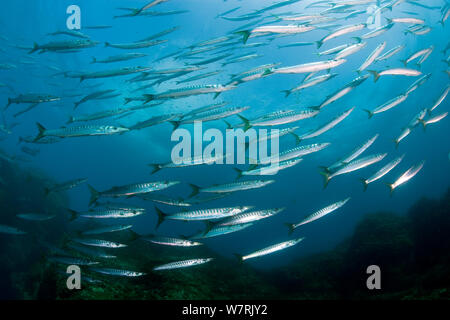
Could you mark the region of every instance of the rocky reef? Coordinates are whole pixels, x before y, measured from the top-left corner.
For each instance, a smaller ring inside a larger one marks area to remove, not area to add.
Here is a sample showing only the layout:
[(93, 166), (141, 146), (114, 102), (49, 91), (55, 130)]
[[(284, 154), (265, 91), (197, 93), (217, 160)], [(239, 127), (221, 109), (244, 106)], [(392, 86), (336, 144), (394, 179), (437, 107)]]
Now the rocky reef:
[[(44, 175), (31, 170), (20, 169), (12, 164), (4, 162), (1, 169), (3, 182), (0, 186), (1, 223), (14, 226), (30, 233), (26, 236), (16, 236), (0, 235), (0, 299), (207, 299), (450, 299), (450, 190), (439, 200), (421, 199), (404, 215), (385, 212), (366, 214), (351, 236), (331, 250), (298, 259), (286, 266), (268, 271), (257, 270), (248, 265), (221, 256), (204, 246), (189, 248), (169, 248), (152, 244), (141, 239), (135, 239), (130, 231), (125, 231), (107, 236), (107, 240), (133, 244), (125, 248), (115, 249), (120, 258), (103, 260), (107, 267), (147, 272), (145, 276), (137, 278), (114, 277), (90, 272), (88, 268), (82, 267), (86, 281), (82, 281), (82, 290), (67, 290), (65, 266), (49, 262), (46, 258), (52, 249), (50, 242), (59, 247), (64, 247), (66, 232), (75, 232), (70, 229), (66, 211), (67, 200), (63, 194), (56, 193), (46, 197), (42, 186), (51, 182)], [(151, 272), (153, 266), (194, 257), (213, 257), (215, 262), (200, 267), (161, 272)], [(378, 265), (381, 270), (381, 290), (368, 290), (366, 286), (368, 265)], [(16, 214), (25, 212), (57, 213), (57, 217), (50, 221), (34, 223), (17, 219)]]
[[(330, 251), (321, 253), (299, 260), (280, 270), (273, 270), (266, 279), (283, 293), (286, 299), (450, 299), (450, 189), (440, 200), (421, 199), (403, 216), (390, 213), (381, 213), (367, 214), (357, 226), (352, 236)], [(381, 272), (381, 290), (368, 290), (366, 286), (367, 275), (366, 270), (369, 265), (379, 265)]]

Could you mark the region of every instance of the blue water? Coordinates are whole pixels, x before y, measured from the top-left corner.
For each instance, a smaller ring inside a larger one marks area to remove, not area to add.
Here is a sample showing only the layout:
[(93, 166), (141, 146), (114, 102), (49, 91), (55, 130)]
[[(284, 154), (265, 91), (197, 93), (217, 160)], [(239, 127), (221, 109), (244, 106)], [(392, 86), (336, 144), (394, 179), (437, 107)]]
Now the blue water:
[[(274, 217), (262, 221), (243, 231), (207, 240), (206, 245), (226, 257), (236, 252), (245, 254), (289, 238), (284, 222), (295, 222), (331, 203), (350, 197), (351, 201), (334, 214), (296, 230), (294, 235), (307, 237), (300, 245), (275, 255), (249, 262), (256, 267), (271, 267), (284, 265), (293, 259), (331, 248), (351, 233), (355, 225), (367, 213), (381, 211), (404, 212), (421, 197), (438, 197), (449, 188), (450, 169), (449, 154), (450, 149), (449, 118), (428, 126), (426, 132), (419, 126), (396, 149), (393, 140), (419, 111), (432, 105), (449, 83), (442, 51), (447, 45), (449, 33), (448, 21), (444, 28), (439, 24), (440, 12), (403, 3), (390, 12), (382, 13), (387, 17), (404, 17), (403, 11), (414, 11), (434, 29), (422, 36), (404, 35), (405, 24), (397, 24), (385, 34), (368, 40), (366, 48), (347, 58), (347, 62), (332, 71), (340, 74), (332, 80), (286, 98), (280, 91), (292, 88), (303, 80), (304, 75), (275, 75), (239, 85), (237, 89), (224, 93), (216, 100), (210, 95), (168, 101), (158, 107), (142, 110), (117, 122), (123, 125), (130, 125), (154, 115), (187, 111), (217, 101), (227, 101), (234, 105), (252, 107), (242, 114), (250, 118), (280, 109), (309, 107), (321, 103), (325, 97), (357, 77), (356, 69), (383, 40), (387, 42), (386, 51), (402, 43), (406, 48), (385, 62), (379, 62), (369, 68), (377, 70), (404, 66), (399, 62), (418, 50), (434, 45), (434, 51), (420, 69), (424, 74), (431, 73), (431, 78), (410, 95), (404, 103), (369, 120), (363, 109), (372, 109), (404, 92), (418, 78), (387, 76), (374, 83), (372, 76), (349, 94), (323, 109), (317, 117), (299, 122), (299, 134), (329, 120), (350, 107), (356, 106), (351, 115), (335, 128), (316, 138), (303, 143), (331, 142), (331, 147), (307, 157), (298, 165), (275, 175), (276, 183), (261, 189), (239, 192), (204, 206), (254, 205), (260, 208), (286, 207), (285, 211)], [(18, 0), (3, 3), (0, 15), (0, 35), (7, 37), (1, 42), (0, 62), (17, 64), (17, 69), (0, 71), (0, 82), (11, 84), (16, 94), (0, 87), (0, 101), (6, 105), (8, 98), (27, 92), (47, 93), (63, 97), (60, 102), (44, 103), (17, 118), (13, 114), (27, 107), (23, 104), (13, 105), (5, 112), (6, 123), (19, 123), (8, 137), (0, 143), (1, 149), (10, 154), (21, 154), (18, 136), (33, 136), (37, 134), (36, 121), (48, 128), (62, 127), (73, 112), (72, 107), (77, 98), (63, 98), (74, 92), (88, 93), (102, 89), (114, 89), (122, 95), (114, 99), (90, 101), (80, 106), (76, 112), (84, 114), (122, 106), (124, 97), (140, 95), (130, 92), (145, 83), (131, 84), (125, 81), (133, 76), (84, 81), (52, 75), (58, 72), (47, 67), (54, 66), (64, 71), (96, 71), (131, 66), (150, 66), (155, 69), (182, 67), (186, 61), (168, 59), (155, 63), (155, 59), (200, 41), (222, 36), (248, 22), (234, 22), (214, 17), (219, 13), (241, 6), (232, 16), (248, 13), (272, 3), (272, 1), (230, 1), (172, 0), (151, 9), (155, 11), (190, 10), (184, 14), (156, 17), (111, 18), (122, 13), (116, 6), (140, 7), (148, 1), (43, 1)], [(20, 165), (42, 171), (58, 182), (84, 177), (98, 190), (142, 181), (181, 180), (182, 184), (161, 192), (172, 197), (187, 197), (191, 191), (186, 183), (206, 186), (234, 181), (236, 174), (230, 165), (203, 166), (187, 168), (165, 169), (151, 176), (149, 163), (164, 163), (170, 161), (172, 125), (167, 123), (118, 136), (69, 138), (55, 144), (30, 146), (39, 149), (41, 154)], [(196, 81), (196, 84), (226, 83), (231, 75), (263, 64), (280, 62), (282, 67), (328, 59), (329, 55), (318, 57), (316, 46), (308, 46), (277, 49), (283, 43), (316, 41), (329, 33), (325, 30), (316, 30), (308, 33), (277, 38), (267, 46), (235, 51), (236, 54), (255, 51), (263, 57), (222, 67), (219, 63), (210, 64), (203, 72), (223, 70), (218, 76)], [(52, 37), (45, 34), (66, 28), (66, 8), (72, 4), (80, 5), (82, 17), (81, 32), (102, 43), (95, 47), (68, 54), (49, 53), (28, 55), (27, 50), (12, 47), (16, 45), (31, 47), (34, 42), (41, 44), (56, 39), (72, 39), (64, 36)], [(330, 165), (378, 132), (380, 136), (364, 155), (387, 152), (388, 156), (383, 162), (350, 174), (336, 177), (325, 190), (317, 166)], [(179, 30), (163, 37), (167, 43), (153, 47), (128, 51), (104, 47), (102, 42), (121, 43), (132, 42), (174, 26), (181, 26)], [(152, 203), (132, 198), (125, 201), (147, 207), (147, 214), (133, 219), (134, 230), (140, 234), (153, 233), (157, 218)], [(369, 176), (393, 158), (406, 154), (401, 164), (381, 180), (370, 185), (364, 193), (359, 178)], [(169, 222), (163, 223), (157, 233), (168, 235), (189, 235), (205, 227), (202, 223)], [(391, 197), (384, 182), (392, 182), (408, 168), (423, 160), (426, 166), (411, 181), (397, 189)], [(103, 58), (126, 52), (142, 52), (148, 54), (146, 58), (110, 64), (90, 64), (91, 57)], [(89, 191), (84, 185), (69, 191), (71, 209), (88, 210)], [(324, 50), (353, 41), (352, 36), (364, 34), (366, 30), (330, 40), (319, 50)], [(300, 12), (310, 2), (305, 0), (269, 13)], [(177, 87), (173, 80), (144, 91), (147, 93), (158, 93)], [(280, 139), (280, 150), (294, 147), (294, 139), (289, 136)], [(226, 126), (221, 120), (203, 125), (225, 131)], [(449, 110), (448, 97), (436, 110), (436, 115)], [(348, 24), (365, 22), (368, 16), (363, 14), (356, 18), (347, 20)], [(82, 26), (112, 25), (110, 29), (90, 30)], [(428, 6), (442, 6), (445, 1), (426, 1)], [(175, 213), (179, 209), (158, 205), (165, 211)], [(248, 43), (269, 41), (262, 37), (250, 39)], [(30, 58), (37, 63), (31, 65), (19, 63)], [(226, 119), (233, 123), (240, 122), (236, 115)], [(98, 122), (106, 124), (115, 121), (106, 119)], [(101, 84), (98, 88), (88, 88), (94, 84)], [(207, 59), (211, 53), (199, 55)]]

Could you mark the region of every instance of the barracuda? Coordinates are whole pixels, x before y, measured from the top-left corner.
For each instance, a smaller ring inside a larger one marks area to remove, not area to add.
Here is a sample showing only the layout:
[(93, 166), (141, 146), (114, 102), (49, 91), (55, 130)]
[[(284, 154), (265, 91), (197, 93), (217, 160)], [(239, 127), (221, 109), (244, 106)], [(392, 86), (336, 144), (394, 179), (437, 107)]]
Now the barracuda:
[(282, 90), (284, 91), (281, 91), (285, 93), (285, 97), (287, 97), (294, 92), (295, 92), (317, 85), (333, 78), (337, 76), (337, 74), (327, 73), (329, 74), (317, 76), (313, 78), (306, 80), (301, 84), (300, 85), (289, 90)]
[(425, 161), (423, 161), (411, 167), (400, 176), (395, 182), (391, 183), (386, 183), (386, 185), (390, 188), (391, 196), (393, 192), (398, 186), (399, 186), (405, 183), (411, 179), (423, 168)]
[(181, 239), (170, 237), (160, 236), (151, 235), (147, 236), (141, 238), (144, 240), (150, 242), (154, 244), (170, 246), (175, 247), (191, 247), (203, 245), (202, 243), (185, 239)]
[(328, 131), (336, 126), (346, 118), (347, 118), (354, 109), (354, 107), (352, 107), (339, 115), (327, 123), (321, 126), (317, 129), (315, 129), (306, 133), (302, 135), (298, 136), (297, 141), (298, 143), (303, 140), (313, 138), (318, 136)]
[(98, 273), (115, 276), (134, 277), (140, 277), (146, 275), (146, 273), (133, 271), (127, 270), (116, 269), (108, 268), (92, 268), (91, 266), (90, 270), (91, 270)]
[(181, 212), (174, 214), (167, 214), (161, 211), (159, 208), (155, 207), (155, 210), (158, 216), (158, 221), (156, 227), (157, 228), (167, 219), (173, 220), (194, 221), (220, 219), (231, 216), (239, 214), (248, 210), (252, 208), (251, 206), (237, 206), (235, 207), (229, 207), (208, 209), (204, 209), (189, 211)]
[(351, 198), (349, 197), (344, 200), (334, 203), (308, 216), (304, 219), (298, 223), (294, 224), (290, 223), (286, 223), (289, 229), (289, 234), (292, 234), (293, 231), (300, 226), (301, 226), (314, 221), (323, 217), (328, 214), (333, 212), (341, 207), (347, 203)]
[(330, 180), (334, 177), (361, 169), (376, 163), (382, 160), (387, 154), (386, 153), (382, 154), (378, 154), (372, 155), (356, 160), (354, 160), (346, 164), (334, 172), (333, 173), (325, 172), (320, 171), (320, 173), (324, 178), (324, 188), (326, 188)]
[(153, 182), (139, 183), (122, 186), (112, 188), (103, 192), (99, 192), (92, 187), (93, 186), (88, 185), (91, 194), (90, 205), (97, 201), (99, 197), (128, 197), (141, 194), (162, 190), (181, 183), (178, 181), (156, 181), (158, 182)]
[(235, 254), (239, 261), (244, 261), (249, 259), (263, 256), (276, 252), (286, 249), (295, 245), (304, 240), (304, 237), (293, 240), (291, 240), (276, 244), (257, 251), (253, 253), (247, 255), (243, 255)]
[(278, 159), (279, 162), (290, 160), (294, 158), (299, 158), (305, 155), (306, 155), (317, 152), (322, 150), (330, 145), (330, 143), (316, 143), (314, 144), (306, 145), (293, 148), (280, 153), (276, 158), (272, 157), (263, 161), (260, 162), (265, 163), (274, 163)]
[(268, 116), (263, 119), (258, 120), (254, 121), (249, 120), (240, 115), (237, 116), (243, 121), (244, 125), (244, 131), (246, 131), (252, 127), (257, 126), (275, 126), (284, 124), (288, 124), (293, 122), (314, 117), (320, 112), (316, 110), (292, 110), (281, 113), (276, 113)]
[(362, 184), (363, 182), (364, 191), (366, 191), (369, 184), (380, 179), (387, 174), (393, 169), (403, 160), (404, 156), (404, 155), (401, 156), (396, 158), (384, 166), (379, 170), (367, 179), (361, 178)]
[(373, 115), (384, 112), (398, 105), (403, 102), (407, 99), (408, 95), (404, 94), (402, 94), (390, 100), (373, 110), (364, 109), (362, 110), (368, 113), (368, 115), (369, 119), (373, 117)]
[(199, 192), (214, 193), (227, 193), (247, 190), (260, 188), (266, 186), (275, 182), (274, 180), (265, 180), (267, 181), (259, 180), (249, 180), (249, 181), (229, 183), (230, 184), (217, 185), (210, 187), (205, 188), (201, 188), (195, 185), (191, 184), (190, 185), (193, 190), (190, 197), (196, 196)]
[(146, 97), (146, 102), (149, 102), (153, 100), (158, 100), (175, 99), (204, 94), (215, 93), (216, 98), (220, 93), (231, 90), (237, 87), (233, 86), (226, 86), (220, 85), (214, 84), (216, 85), (202, 85), (194, 86), (172, 90), (163, 93), (157, 94), (145, 94), (144, 97)]
[(206, 230), (196, 234), (191, 237), (193, 239), (205, 239), (237, 232), (248, 228), (254, 224), (252, 223), (248, 223), (226, 226), (215, 225), (213, 226), (209, 223), (207, 223), (207, 227)]
[(108, 125), (82, 125), (70, 127), (65, 127), (58, 129), (54, 129), (48, 130), (43, 126), (37, 122), (37, 125), (39, 132), (34, 140), (35, 142), (45, 137), (49, 136), (53, 136), (61, 138), (92, 136), (110, 135), (117, 134), (121, 134), (130, 130), (128, 128)]
[(191, 267), (207, 263), (213, 260), (213, 258), (202, 258), (200, 259), (195, 259), (179, 261), (166, 264), (158, 266), (153, 268), (153, 271), (169, 270), (183, 268)]
[(351, 25), (347, 26), (344, 26), (336, 30), (325, 37), (318, 41), (316, 41), (317, 47), (318, 48), (320, 48), (323, 44), (325, 42), (340, 36), (350, 33), (354, 32), (359, 31), (367, 27), (368, 26), (364, 23), (360, 23), (360, 24)]
[(380, 44), (375, 48), (362, 65), (358, 68), (357, 72), (359, 73), (361, 72), (371, 65), (379, 56), (386, 46), (386, 41)]
[(115, 242), (98, 239), (78, 238), (71, 238), (71, 241), (81, 244), (89, 246), (97, 247), (110, 248), (122, 248), (127, 247), (127, 245)]
[(252, 169), (245, 171), (235, 168), (234, 168), (237, 172), (238, 174), (237, 179), (241, 178), (242, 176), (263, 175), (272, 175), (276, 174), (281, 170), (294, 166), (301, 162), (302, 160), (300, 157), (299, 159), (295, 159), (282, 161), (271, 165), (259, 168), (253, 169)]
[(239, 214), (228, 218), (218, 222), (217, 226), (230, 226), (242, 224), (247, 223), (254, 222), (271, 217), (285, 210), (285, 208), (276, 208), (272, 209), (268, 209), (248, 212)]

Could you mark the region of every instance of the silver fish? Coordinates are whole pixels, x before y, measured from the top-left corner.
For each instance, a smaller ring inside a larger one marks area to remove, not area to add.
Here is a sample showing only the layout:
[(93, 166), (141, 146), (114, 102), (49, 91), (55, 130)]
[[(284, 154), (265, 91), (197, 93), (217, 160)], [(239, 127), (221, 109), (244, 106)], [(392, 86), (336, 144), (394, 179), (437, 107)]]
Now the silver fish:
[(193, 190), (190, 197), (196, 196), (199, 192), (216, 193), (228, 193), (233, 192), (253, 189), (260, 188), (266, 186), (275, 182), (274, 180), (248, 180), (250, 181), (237, 182), (220, 185), (216, 185), (211, 187), (201, 188), (195, 185), (191, 184), (190, 185)]
[(78, 238), (71, 238), (71, 241), (82, 244), (88, 246), (100, 247), (109, 248), (120, 248), (127, 247), (127, 245), (115, 242), (98, 239)]
[(244, 261), (249, 259), (258, 257), (266, 255), (282, 250), (286, 249), (295, 245), (304, 240), (304, 236), (303, 238), (300, 238), (279, 243), (270, 246), (254, 252), (250, 254), (246, 255), (240, 255), (236, 254), (236, 255), (239, 260), (240, 261)]
[(158, 266), (153, 268), (154, 271), (167, 270), (177, 269), (182, 268), (191, 267), (207, 263), (213, 260), (213, 258), (202, 258), (200, 259), (193, 259), (174, 262)]
[(395, 182), (391, 183), (387, 183), (387, 184), (390, 189), (391, 193), (399, 186), (405, 183), (411, 179), (421, 170), (424, 165), (425, 161), (421, 161), (421, 162), (411, 167), (400, 176)]
[(403, 102), (407, 99), (408, 95), (404, 94), (402, 94), (390, 100), (373, 110), (363, 109), (364, 111), (368, 113), (369, 120), (374, 115), (379, 113), (384, 112), (398, 105)]
[(384, 166), (370, 177), (366, 179), (365, 178), (361, 178), (364, 188), (365, 192), (369, 184), (373, 182), (378, 180), (387, 174), (393, 169), (401, 162), (404, 157), (404, 155), (401, 156), (396, 158)]
[(37, 125), (39, 132), (34, 141), (37, 141), (44, 137), (50, 136), (54, 136), (62, 138), (74, 137), (93, 136), (119, 134), (129, 131), (128, 128), (106, 125), (85, 125), (81, 126), (65, 127), (58, 129), (54, 129), (48, 130), (43, 126), (37, 122)]
[(298, 143), (302, 140), (313, 138), (318, 136), (328, 131), (337, 125), (350, 115), (350, 113), (354, 110), (354, 106), (339, 115), (333, 119), (329, 122), (323, 125), (316, 129), (310, 131), (302, 135), (298, 136)]
[(96, 202), (99, 197), (128, 197), (136, 195), (141, 194), (162, 190), (181, 183), (178, 181), (158, 181), (156, 182), (149, 182), (132, 184), (123, 186), (115, 187), (105, 191), (99, 192), (89, 185), (88, 186), (90, 190), (91, 194), (90, 204)]
[(334, 172), (331, 173), (327, 172), (320, 172), (324, 178), (324, 187), (326, 187), (331, 179), (336, 176), (343, 174), (352, 172), (366, 167), (376, 163), (382, 160), (387, 154), (385, 153), (383, 154), (376, 154), (372, 155), (356, 160), (354, 160), (346, 164)]
[(300, 226), (311, 222), (323, 217), (328, 214), (338, 209), (347, 203), (351, 198), (349, 197), (344, 200), (340, 201), (339, 201), (328, 206), (308, 216), (304, 219), (298, 223), (294, 224), (290, 223), (286, 223), (286, 224), (289, 228), (289, 234), (291, 234), (296, 228)]
[(138, 277), (146, 275), (146, 273), (120, 269), (104, 268), (92, 268), (91, 266), (90, 270), (91, 270), (98, 273), (115, 276), (134, 277)]
[(185, 239), (180, 239), (171, 237), (161, 236), (147, 236), (142, 238), (143, 240), (156, 244), (169, 246), (178, 247), (189, 247), (198, 246), (202, 245), (202, 243)]
[(173, 214), (167, 214), (161, 211), (159, 208), (155, 207), (156, 212), (158, 215), (158, 222), (156, 228), (158, 228), (161, 223), (167, 219), (174, 220), (192, 221), (220, 219), (231, 216), (239, 214), (248, 210), (252, 208), (251, 206), (238, 206), (234, 207), (228, 207), (209, 209), (202, 209), (190, 211), (186, 211)]

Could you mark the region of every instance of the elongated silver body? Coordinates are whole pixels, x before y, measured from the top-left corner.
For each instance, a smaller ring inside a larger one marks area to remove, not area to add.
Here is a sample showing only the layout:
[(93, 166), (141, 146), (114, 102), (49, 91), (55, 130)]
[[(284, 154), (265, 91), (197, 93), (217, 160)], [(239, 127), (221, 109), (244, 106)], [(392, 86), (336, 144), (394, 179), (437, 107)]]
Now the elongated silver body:
[(207, 263), (213, 260), (213, 258), (203, 258), (199, 259), (193, 259), (174, 262), (155, 267), (153, 269), (154, 271), (169, 270), (183, 268), (191, 267)]
[(276, 252), (286, 249), (295, 245), (302, 241), (305, 238), (299, 238), (294, 240), (290, 240), (273, 245), (254, 252), (250, 254), (242, 256), (239, 258), (243, 261), (250, 259), (267, 255)]
[(308, 216), (304, 219), (298, 223), (294, 224), (291, 225), (291, 230), (292, 230), (300, 226), (311, 222), (321, 218), (330, 213), (333, 212), (341, 207), (347, 203), (350, 199), (350, 197), (340, 201), (336, 202), (319, 210), (316, 212)]

